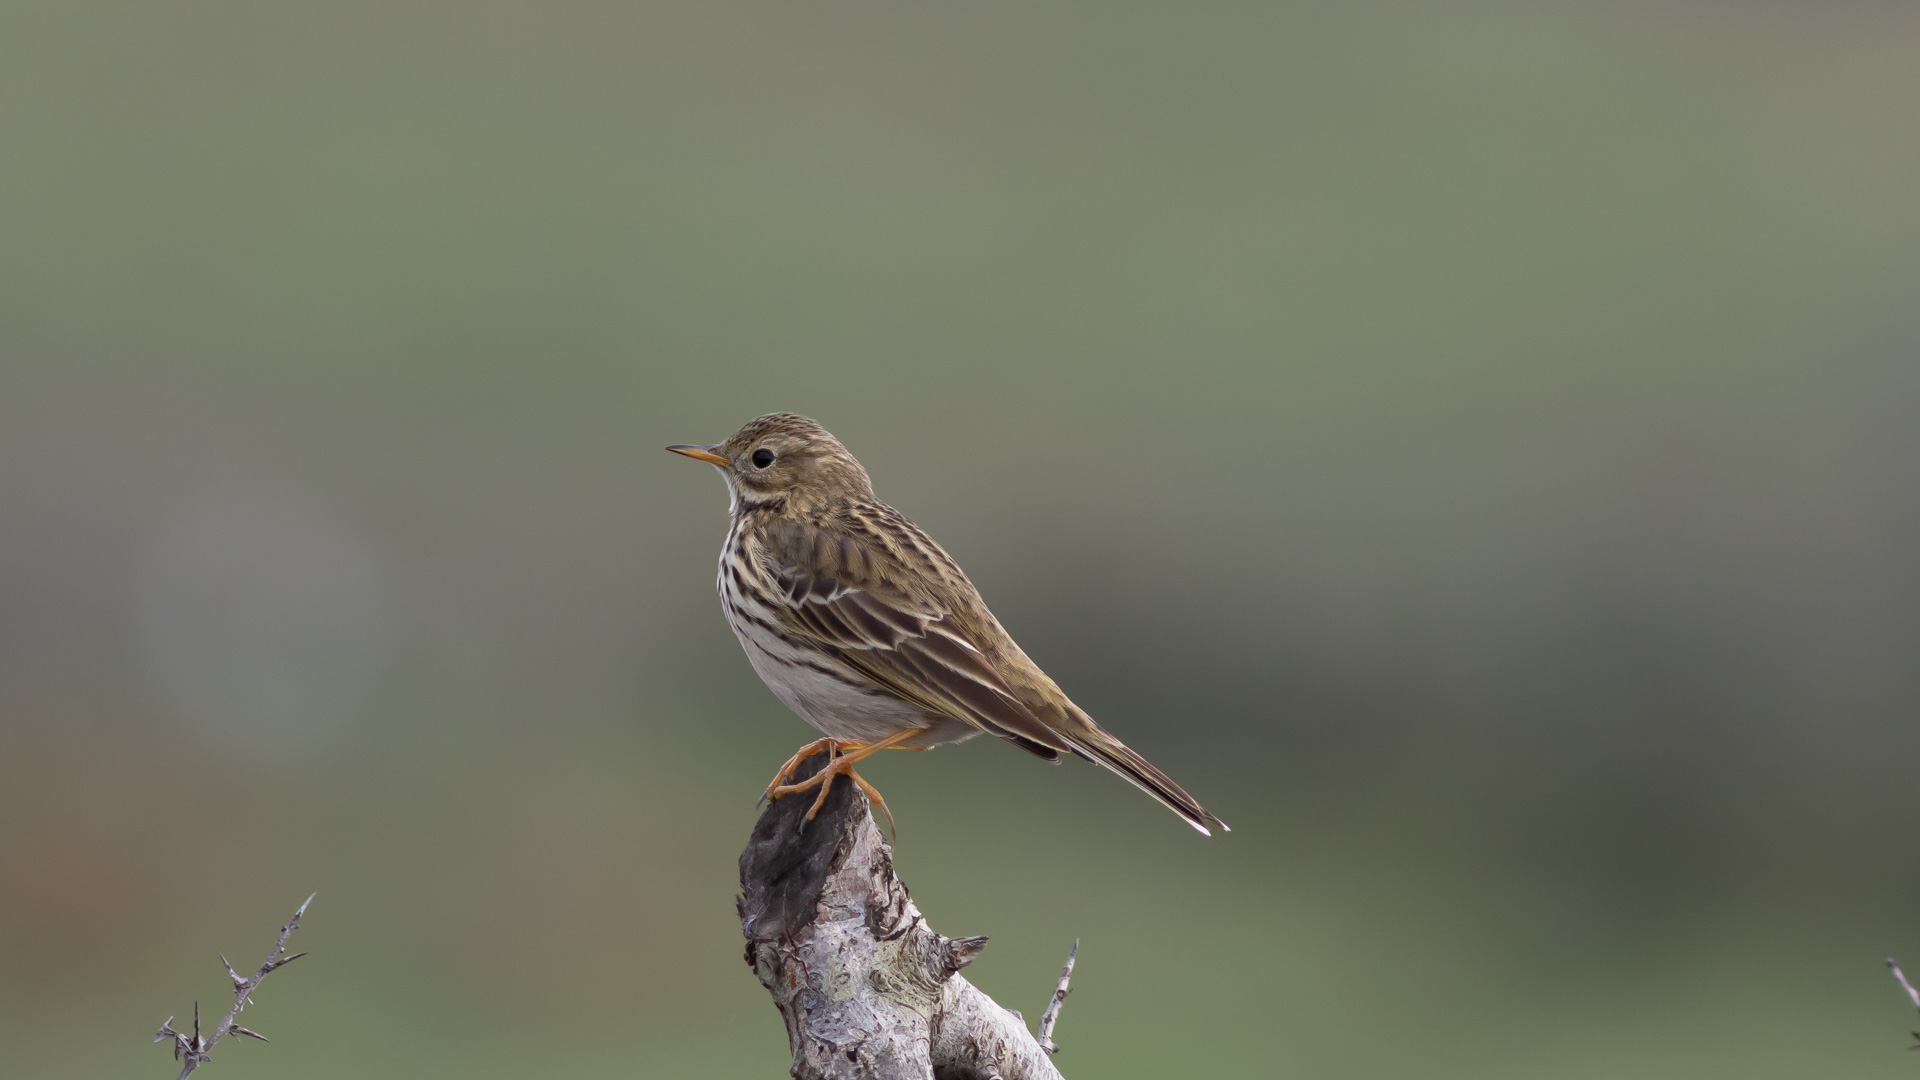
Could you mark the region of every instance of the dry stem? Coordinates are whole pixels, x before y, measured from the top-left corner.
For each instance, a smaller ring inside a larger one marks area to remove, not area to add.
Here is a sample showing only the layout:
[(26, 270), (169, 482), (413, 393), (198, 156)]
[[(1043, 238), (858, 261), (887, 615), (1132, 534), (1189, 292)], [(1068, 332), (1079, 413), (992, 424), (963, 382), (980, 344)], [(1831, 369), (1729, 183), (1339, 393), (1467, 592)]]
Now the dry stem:
[(250, 1037), (265, 1042), (266, 1037), (237, 1023), (237, 1016), (250, 1003), (252, 994), (268, 974), (307, 954), (284, 955), (286, 943), (313, 899), (311, 894), (298, 908), (289, 922), (283, 926), (275, 943), (257, 972), (250, 976), (240, 975), (223, 955), (221, 961), (233, 983), (234, 1004), (211, 1035), (202, 1035), (198, 1001), (194, 1006), (194, 1027), (191, 1035), (174, 1030), (171, 1015), (152, 1039), (157, 1043), (170, 1038), (174, 1041), (174, 1058), (185, 1062), (177, 1080), (185, 1080), (200, 1066), (209, 1061), (211, 1048), (228, 1034)]
[(1042, 1016), (1038, 1029), (1037, 1040), (1041, 1047), (1050, 1055), (1056, 1053), (1059, 1048), (1050, 1038), (1065, 1000), (1070, 992), (1069, 981), (1074, 967), (1079, 942), (1076, 938), (1065, 963), (1055, 991)]

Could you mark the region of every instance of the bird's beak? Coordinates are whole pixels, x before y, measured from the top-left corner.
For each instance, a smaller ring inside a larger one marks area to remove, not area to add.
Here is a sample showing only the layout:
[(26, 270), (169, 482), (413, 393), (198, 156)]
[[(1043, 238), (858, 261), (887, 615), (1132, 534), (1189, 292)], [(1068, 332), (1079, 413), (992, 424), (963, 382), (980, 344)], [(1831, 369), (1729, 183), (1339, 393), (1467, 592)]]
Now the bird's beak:
[(666, 447), (669, 451), (698, 460), (705, 461), (720, 467), (730, 467), (732, 463), (729, 459), (713, 452), (714, 445), (677, 444)]

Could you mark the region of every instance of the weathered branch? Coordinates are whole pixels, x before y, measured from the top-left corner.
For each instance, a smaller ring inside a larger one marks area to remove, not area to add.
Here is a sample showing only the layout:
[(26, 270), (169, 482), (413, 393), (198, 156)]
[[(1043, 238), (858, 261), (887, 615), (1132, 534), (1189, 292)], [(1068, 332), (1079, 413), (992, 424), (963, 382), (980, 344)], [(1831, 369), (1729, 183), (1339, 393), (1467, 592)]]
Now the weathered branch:
[[(1920, 993), (1908, 980), (1896, 962), (1892, 957), (1886, 957), (1886, 963), (1896, 979), (1916, 1008), (1920, 1011)], [(1916, 1040), (1920, 1040), (1920, 1031), (1915, 1031), (1911, 1033)], [(1920, 1042), (1908, 1049), (1920, 1050)]]
[[(742, 894), (738, 902), (748, 961), (785, 1019), (793, 1058), (792, 1075), (800, 1080), (1062, 1080), (1049, 1057), (1050, 1041), (1030, 1034), (1020, 1014), (1003, 1008), (957, 973), (985, 947), (985, 937), (949, 938), (930, 929), (893, 870), (891, 848), (872, 818), (868, 801), (855, 785), (839, 780), (813, 822), (804, 821), (811, 797), (787, 797), (766, 807), (740, 860)], [(1064, 972), (1043, 1029), (1049, 1033), (1067, 986)], [(824, 754), (804, 761), (795, 779), (808, 778), (826, 763)]]
[(1066, 960), (1054, 994), (1042, 1016), (1037, 1033), (1037, 1042), (1049, 1054), (1057, 1053), (1058, 1047), (1052, 1041), (1051, 1036), (1064, 1002), (1070, 992), (1069, 983), (1077, 955), (1079, 941), (1076, 939)]
[(238, 1014), (251, 1002), (251, 996), (268, 974), (300, 958), (307, 953), (284, 956), (286, 944), (313, 899), (312, 894), (298, 908), (289, 922), (283, 926), (275, 943), (257, 972), (250, 976), (240, 975), (223, 955), (221, 960), (233, 984), (234, 1004), (210, 1035), (202, 1035), (197, 1000), (194, 1006), (194, 1027), (191, 1035), (174, 1030), (171, 1015), (152, 1039), (156, 1043), (172, 1038), (175, 1059), (185, 1061), (177, 1080), (185, 1080), (200, 1066), (209, 1061), (211, 1048), (228, 1034), (250, 1037), (265, 1042), (266, 1037), (237, 1023)]

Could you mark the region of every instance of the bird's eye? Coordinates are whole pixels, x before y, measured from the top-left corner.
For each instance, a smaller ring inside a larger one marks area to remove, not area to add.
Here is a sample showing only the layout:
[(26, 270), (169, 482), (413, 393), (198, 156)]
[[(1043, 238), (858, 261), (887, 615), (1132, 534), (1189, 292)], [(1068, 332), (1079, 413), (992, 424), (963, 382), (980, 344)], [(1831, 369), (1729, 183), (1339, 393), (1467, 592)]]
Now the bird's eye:
[(765, 469), (773, 463), (775, 455), (770, 449), (762, 448), (757, 450), (752, 454), (751, 461), (756, 468)]

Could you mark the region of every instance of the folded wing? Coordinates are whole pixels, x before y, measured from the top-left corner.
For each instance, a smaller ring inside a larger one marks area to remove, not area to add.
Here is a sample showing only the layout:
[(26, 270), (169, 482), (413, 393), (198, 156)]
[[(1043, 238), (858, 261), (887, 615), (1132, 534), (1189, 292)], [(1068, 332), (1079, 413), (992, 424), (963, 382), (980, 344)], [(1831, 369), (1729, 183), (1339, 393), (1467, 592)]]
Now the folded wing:
[(770, 544), (768, 572), (779, 592), (779, 612), (787, 629), (810, 639), (897, 696), (930, 711), (958, 718), (1049, 760), (1057, 760), (1064, 741), (1021, 702), (976, 645), (958, 627), (952, 613), (934, 601), (889, 584), (886, 553), (841, 537), (829, 554), (814, 546), (795, 552), (790, 545)]

